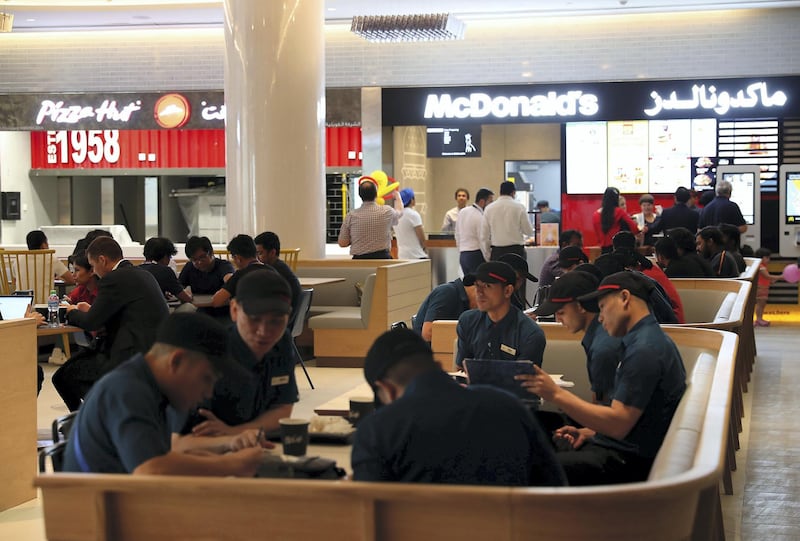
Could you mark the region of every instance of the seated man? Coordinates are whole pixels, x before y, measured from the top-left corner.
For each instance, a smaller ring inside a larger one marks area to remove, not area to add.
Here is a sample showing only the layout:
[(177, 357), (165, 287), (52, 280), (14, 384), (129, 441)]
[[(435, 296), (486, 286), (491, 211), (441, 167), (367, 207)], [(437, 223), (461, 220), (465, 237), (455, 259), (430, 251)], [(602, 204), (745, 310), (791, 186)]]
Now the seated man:
[(514, 294), (512, 296), (512, 304), (523, 311), (531, 307), (526, 298), (526, 285), (528, 280), (535, 283), (540, 281), (530, 273), (527, 261), (522, 257), (517, 254), (509, 253), (501, 256), (498, 260), (509, 264), (515, 271), (517, 278), (515, 284)]
[(666, 237), (673, 240), (679, 257), (681, 258), (686, 269), (680, 272), (690, 275), (685, 277), (710, 278), (714, 276), (709, 262), (696, 252), (696, 235), (685, 228), (680, 227), (670, 230)]
[(440, 369), (434, 360), (430, 347), (415, 333), (407, 329), (396, 329), (385, 333), (378, 338), (367, 353), (364, 366), (365, 379), (372, 387), (378, 400), (385, 405), (359, 423), (352, 451), (353, 478), (357, 481), (375, 481), (522, 486), (530, 485), (563, 486), (564, 478), (550, 445), (541, 428), (517, 398), (503, 391), (486, 386), (462, 387)]
[(576, 299), (581, 296), (595, 291), (600, 281), (596, 276), (582, 271), (575, 270), (561, 277), (552, 285), (549, 298), (536, 309), (536, 316), (549, 316), (555, 314), (556, 319), (573, 334), (584, 332), (581, 344), (586, 354), (588, 374), (595, 403), (607, 405), (611, 403), (617, 367), (622, 357), (622, 339), (609, 336), (599, 321), (598, 314), (590, 309), (594, 306), (585, 306)]
[[(214, 256), (213, 248), (209, 238), (193, 236), (186, 241), (185, 250), (186, 256), (189, 260), (181, 271), (178, 278), (180, 283), (183, 287), (191, 287), (191, 295), (214, 295), (232, 275), (235, 269), (230, 262)], [(198, 310), (223, 319), (228, 319), (228, 306), (222, 306), (218, 308), (203, 307)]]
[(171, 240), (163, 237), (152, 237), (145, 242), (143, 252), (146, 262), (138, 266), (139, 269), (147, 271), (151, 273), (158, 283), (163, 293), (171, 295), (179, 300), (183, 303), (187, 303), (191, 302), (192, 298), (188, 292), (186, 292), (179, 282), (175, 272), (169, 265), (171, 259), (177, 252)]
[(254, 239), (257, 257), (260, 262), (273, 268), (289, 283), (292, 291), (292, 315), (290, 319), (289, 327), (291, 327), (298, 310), (301, 292), (301, 286), (297, 277), (289, 266), (285, 262), (280, 259), (280, 240), (277, 234), (268, 231), (257, 235)]
[(579, 265), (584, 264), (589, 262), (588, 257), (580, 246), (571, 245), (562, 248), (559, 252), (558, 261), (558, 266), (561, 270), (561, 275), (572, 270)]
[(433, 289), (420, 306), (413, 322), (413, 330), (422, 336), (425, 341), (430, 342), (432, 338), (432, 323), (436, 320), (457, 320), (462, 313), (477, 306), (475, 298), (475, 285), (465, 286), (460, 278), (440, 285)]
[(721, 278), (737, 278), (740, 274), (738, 266), (734, 257), (728, 250), (724, 249), (722, 235), (718, 227), (712, 226), (707, 226), (700, 230), (696, 236), (696, 248), (698, 253), (710, 263), (714, 277)]
[[(22, 258), (18, 260), (19, 269), (16, 265), (11, 269), (15, 282), (16, 290), (23, 290), (34, 289), (33, 285), (36, 280), (34, 276), (34, 269), (27, 267), (26, 259)], [(26, 236), (27, 250), (49, 250), (49, 244), (45, 233), (40, 230), (32, 230)], [(75, 283), (72, 274), (64, 264), (54, 255), (52, 255), (52, 262), (53, 278), (63, 280), (66, 285), (71, 285)], [(39, 260), (38, 264), (42, 264), (40, 261), (41, 255), (33, 257)]]
[(255, 271), (264, 271), (275, 272), (274, 268), (264, 265), (257, 257), (256, 246), (253, 238), (248, 235), (242, 234), (238, 234), (227, 244), (227, 248), (231, 255), (232, 260), (237, 269), (233, 274), (225, 283), (214, 295), (212, 299), (212, 307), (222, 307), (228, 304), (229, 300), (235, 296), (238, 282), (246, 275)]
[(559, 277), (565, 273), (559, 264), (559, 260), (560, 250), (568, 246), (574, 246), (581, 248), (583, 244), (583, 239), (581, 231), (571, 229), (562, 232), (559, 236), (559, 250), (554, 252), (546, 258), (539, 273), (539, 288), (549, 286)]
[(138, 354), (99, 381), (88, 395), (75, 420), (69, 437), (64, 459), (64, 471), (87, 473), (120, 473), (182, 475), (253, 476), (262, 459), (263, 453), (255, 431), (217, 441), (219, 455), (182, 453), (170, 448), (170, 432), (167, 425), (167, 409), (186, 411), (211, 394), (216, 377), (226, 369), (226, 334), (223, 328), (206, 315), (194, 313), (178, 313), (169, 317), (159, 329), (155, 343), (145, 355)]
[(511, 303), (511, 299), (517, 277), (513, 268), (506, 263), (495, 261), (485, 263), (479, 266), (475, 274), (464, 278), (464, 285), (475, 285), (477, 309), (465, 311), (460, 317), (457, 325), (458, 349), (456, 364), (460, 368), (465, 358), (508, 360), (529, 360), (541, 367), (546, 340), (544, 333), (539, 326)]
[(557, 406), (567, 415), (586, 428), (564, 427), (556, 431), (556, 437), (564, 439), (574, 449), (557, 453), (558, 458), (564, 468), (570, 485), (587, 485), (635, 482), (646, 479), (686, 386), (686, 372), (677, 347), (663, 331), (650, 312), (647, 302), (653, 283), (639, 275), (626, 271), (605, 277), (595, 292), (577, 298), (585, 307), (597, 301), (600, 322), (610, 336), (622, 338), (623, 356), (618, 367), (610, 406), (589, 403), (555, 384), (550, 376), (535, 366), (536, 375), (522, 375), (516, 376), (532, 393)]
[(299, 398), (294, 372), (296, 360), (287, 326), (291, 305), (291, 291), (285, 280), (275, 272), (254, 272), (245, 276), (238, 284), (235, 298), (230, 303), (230, 314), (234, 324), (229, 331), (229, 354), (242, 369), (238, 374), (228, 375), (217, 382), (211, 400), (205, 403), (187, 422), (178, 421), (183, 433), (191, 432), (191, 436), (181, 438), (180, 447), (205, 447), (205, 436), (232, 435), (251, 428), (262, 428), (267, 431), (279, 429), (279, 419), (291, 416), (293, 405)]

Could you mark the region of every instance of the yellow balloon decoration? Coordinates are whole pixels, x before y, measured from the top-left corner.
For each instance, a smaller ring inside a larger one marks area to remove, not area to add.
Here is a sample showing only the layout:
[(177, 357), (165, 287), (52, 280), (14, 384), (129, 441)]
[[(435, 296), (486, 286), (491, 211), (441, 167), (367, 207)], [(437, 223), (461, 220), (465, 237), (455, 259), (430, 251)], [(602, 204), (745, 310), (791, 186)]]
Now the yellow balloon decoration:
[(386, 173), (380, 170), (377, 170), (367, 175), (360, 177), (358, 182), (359, 186), (363, 182), (371, 182), (376, 185), (378, 195), (375, 202), (380, 205), (384, 205), (385, 199), (390, 199), (394, 197), (393, 192), (399, 187), (399, 183), (392, 178), (387, 176)]

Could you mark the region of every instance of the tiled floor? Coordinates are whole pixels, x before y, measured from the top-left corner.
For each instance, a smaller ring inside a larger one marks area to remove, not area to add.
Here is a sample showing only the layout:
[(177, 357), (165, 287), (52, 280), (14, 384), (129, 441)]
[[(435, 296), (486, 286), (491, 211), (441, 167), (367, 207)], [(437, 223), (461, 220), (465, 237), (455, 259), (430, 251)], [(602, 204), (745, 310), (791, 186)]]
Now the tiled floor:
[[(756, 330), (759, 354), (749, 392), (745, 396), (744, 430), (740, 437), (741, 449), (737, 453), (738, 470), (734, 475), (734, 496), (723, 496), (723, 510), (727, 540), (732, 541), (784, 541), (800, 539), (800, 433), (797, 429), (797, 418), (800, 414), (800, 361), (796, 353), (800, 344), (797, 334), (798, 327), (775, 326)], [(363, 382), (361, 369), (331, 369), (308, 367), (317, 390), (310, 390), (301, 369), (297, 373), (302, 399), (295, 409), (297, 416), (310, 416), (313, 408)], [(34, 500), (0, 514), (0, 541), (40, 541), (45, 539), (39, 500)], [(66, 411), (49, 383), (49, 376), (53, 369), (48, 368), (48, 380), (38, 401), (40, 430), (48, 428), (51, 420)]]

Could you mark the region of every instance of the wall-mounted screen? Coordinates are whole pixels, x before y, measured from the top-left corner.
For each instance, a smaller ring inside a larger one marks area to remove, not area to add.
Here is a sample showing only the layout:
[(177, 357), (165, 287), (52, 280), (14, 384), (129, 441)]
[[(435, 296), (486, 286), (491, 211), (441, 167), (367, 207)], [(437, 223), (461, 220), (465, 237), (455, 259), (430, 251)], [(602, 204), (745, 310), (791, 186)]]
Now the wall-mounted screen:
[(759, 185), (758, 180), (753, 172), (724, 172), (721, 176), (722, 180), (729, 181), (732, 185), (732, 192), (730, 200), (738, 205), (745, 221), (749, 225), (754, 224), (754, 217), (755, 199)]
[(648, 121), (615, 121), (608, 123), (608, 185), (619, 189), (620, 193), (641, 193), (649, 191)]
[(453, 157), (481, 157), (481, 126), (476, 124), (471, 126), (451, 127), (427, 127), (427, 158)]
[(673, 193), (679, 186), (688, 187), (687, 179), (689, 175), (690, 165), (691, 139), (691, 120), (663, 120), (661, 121), (649, 121), (649, 193)]
[(787, 172), (785, 180), (785, 224), (800, 225), (800, 172)]
[(566, 123), (566, 186), (568, 194), (602, 194), (608, 185), (607, 168), (607, 131), (606, 122)]

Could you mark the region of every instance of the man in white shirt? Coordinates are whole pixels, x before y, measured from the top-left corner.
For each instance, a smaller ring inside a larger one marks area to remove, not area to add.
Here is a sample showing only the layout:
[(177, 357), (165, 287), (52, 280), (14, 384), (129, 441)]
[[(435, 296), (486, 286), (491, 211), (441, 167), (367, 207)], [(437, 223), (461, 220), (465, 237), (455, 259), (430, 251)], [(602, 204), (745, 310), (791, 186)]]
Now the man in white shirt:
[(455, 225), (455, 241), (460, 253), (459, 258), (462, 271), (466, 275), (474, 272), (480, 264), (485, 262), (480, 242), (480, 233), (484, 210), (494, 199), (494, 193), (485, 187), (477, 191), (475, 203), (459, 211), (458, 219)]
[(515, 253), (525, 259), (524, 242), (526, 236), (532, 236), (534, 231), (526, 212), (525, 207), (514, 199), (516, 190), (513, 182), (506, 181), (501, 183), (500, 196), (496, 202), (485, 211), (481, 231), (481, 247), (486, 258), (490, 260), (497, 260), (501, 256), (507, 253)]
[(421, 215), (413, 208), (415, 205), (415, 195), (413, 189), (409, 188), (405, 188), (399, 191), (404, 207), (402, 216), (394, 227), (395, 236), (397, 241), (398, 253), (398, 259), (423, 259), (428, 257), (425, 251), (425, 234), (423, 229)]
[(441, 230), (444, 233), (454, 232), (459, 212), (466, 207), (470, 197), (467, 189), (463, 188), (458, 188), (455, 193), (455, 199), (458, 205), (447, 211), (442, 225)]

